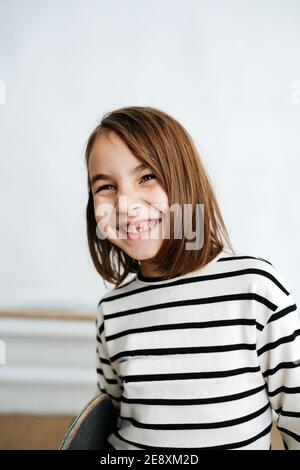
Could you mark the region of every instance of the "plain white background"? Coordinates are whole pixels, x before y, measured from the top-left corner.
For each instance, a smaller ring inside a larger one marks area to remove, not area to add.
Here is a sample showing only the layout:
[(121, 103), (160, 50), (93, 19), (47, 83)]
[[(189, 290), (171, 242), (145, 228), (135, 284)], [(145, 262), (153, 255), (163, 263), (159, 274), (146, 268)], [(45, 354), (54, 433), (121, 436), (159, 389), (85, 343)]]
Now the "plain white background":
[(87, 177), (84, 161), (85, 145), (89, 134), (105, 113), (118, 107), (134, 105), (156, 107), (171, 114), (181, 122), (192, 135), (212, 181), (225, 222), (235, 248), (248, 254), (267, 258), (280, 270), (298, 300), (300, 296), (299, 204), (300, 98), (300, 4), (298, 0), (125, 0), (17, 0), (0, 0), (0, 79), (5, 92), (0, 105), (0, 168), (1, 182), (0, 309), (60, 309), (93, 312), (106, 288), (94, 268), (88, 251), (85, 222), (85, 210), (87, 199)]

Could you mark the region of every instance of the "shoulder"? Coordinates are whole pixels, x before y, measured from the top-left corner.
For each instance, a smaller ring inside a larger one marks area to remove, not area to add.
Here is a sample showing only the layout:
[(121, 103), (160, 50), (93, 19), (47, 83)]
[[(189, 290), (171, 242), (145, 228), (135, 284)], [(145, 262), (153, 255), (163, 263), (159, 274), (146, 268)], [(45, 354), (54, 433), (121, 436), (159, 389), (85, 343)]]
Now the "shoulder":
[(257, 269), (266, 270), (274, 268), (273, 264), (270, 260), (263, 257), (258, 254), (246, 252), (238, 250), (232, 251), (228, 249), (224, 249), (221, 258), (218, 260), (225, 263), (223, 264), (229, 268), (239, 269), (237, 268), (244, 269)]
[(261, 330), (269, 322), (271, 317), (274, 318), (283, 312), (295, 311), (297, 307), (295, 299), (286, 276), (273, 260), (260, 254), (250, 254), (242, 252), (235, 252), (235, 254), (225, 255), (221, 264), (221, 271), (227, 273), (226, 276), (230, 273), (231, 285), (234, 289), (234, 293), (243, 300), (241, 305), (245, 306), (244, 300), (248, 303), (248, 307), (251, 308), (254, 317)]
[(218, 269), (236, 279), (238, 285), (248, 290), (254, 294), (260, 295), (271, 301), (276, 305), (281, 304), (290, 295), (291, 291), (285, 276), (271, 259), (260, 254), (256, 254), (239, 251), (232, 252), (228, 250), (224, 254), (220, 259), (218, 265)]
[(235, 270), (239, 275), (239, 279), (240, 285), (250, 293), (254, 301), (265, 306), (269, 310), (273, 312), (282, 307), (294, 301), (290, 287), (286, 277), (286, 273), (283, 273), (279, 267), (271, 259), (260, 254), (249, 254), (242, 252), (236, 252), (232, 257), (232, 259), (228, 258), (227, 266), (230, 271)]
[(114, 306), (116, 301), (118, 304), (123, 303), (121, 299), (128, 295), (130, 291), (134, 286), (135, 277), (128, 281), (127, 277), (118, 287), (114, 286), (102, 295), (97, 306), (97, 314), (98, 318), (100, 317), (104, 317), (106, 312), (107, 313), (111, 312), (113, 304)]

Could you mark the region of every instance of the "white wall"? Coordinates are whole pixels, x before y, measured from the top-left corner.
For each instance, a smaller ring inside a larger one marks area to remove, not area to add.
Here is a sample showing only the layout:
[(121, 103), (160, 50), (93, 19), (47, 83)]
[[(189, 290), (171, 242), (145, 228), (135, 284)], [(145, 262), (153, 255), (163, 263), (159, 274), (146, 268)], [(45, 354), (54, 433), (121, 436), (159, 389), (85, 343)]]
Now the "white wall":
[(90, 132), (106, 112), (124, 105), (147, 105), (157, 107), (173, 115), (190, 131), (195, 140), (216, 189), (218, 199), (233, 242), (238, 249), (269, 259), (287, 278), (296, 298), (300, 299), (299, 211), (300, 91), (300, 28), (300, 4), (298, 0), (187, 0), (109, 0), (2, 0), (0, 4), (0, 78), (6, 87), (6, 100), (0, 104), (1, 246), (0, 308), (54, 308), (93, 312), (105, 288), (89, 257), (85, 232), (85, 210), (87, 191), (84, 157), (85, 144)]
[(82, 320), (54, 318), (6, 318), (0, 316), (1, 343), (5, 345), (0, 364), (0, 414), (9, 413), (43, 415), (78, 415), (90, 399), (99, 394), (99, 390), (97, 386), (96, 363), (95, 320)]

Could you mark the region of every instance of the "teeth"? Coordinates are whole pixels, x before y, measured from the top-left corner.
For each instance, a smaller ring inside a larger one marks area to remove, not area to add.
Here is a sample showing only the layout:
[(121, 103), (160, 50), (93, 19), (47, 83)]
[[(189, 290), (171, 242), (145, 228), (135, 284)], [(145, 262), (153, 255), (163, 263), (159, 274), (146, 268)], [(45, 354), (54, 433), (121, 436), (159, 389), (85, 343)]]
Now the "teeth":
[(127, 227), (126, 230), (129, 233), (138, 233), (144, 231), (149, 230), (153, 227), (154, 227), (157, 221), (152, 221), (149, 223), (150, 222), (145, 222), (133, 225), (132, 224)]

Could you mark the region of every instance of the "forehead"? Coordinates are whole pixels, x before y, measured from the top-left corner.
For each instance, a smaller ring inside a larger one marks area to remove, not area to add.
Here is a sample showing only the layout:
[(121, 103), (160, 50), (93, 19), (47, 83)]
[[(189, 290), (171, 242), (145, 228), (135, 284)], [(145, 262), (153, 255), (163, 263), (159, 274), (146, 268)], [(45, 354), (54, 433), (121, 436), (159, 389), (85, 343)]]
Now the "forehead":
[(130, 152), (130, 151), (126, 145), (118, 136), (113, 133), (108, 134), (110, 135), (102, 135), (96, 138), (92, 147), (89, 158), (89, 167), (90, 173), (97, 170), (104, 169), (108, 167), (123, 166), (132, 166), (140, 161)]

